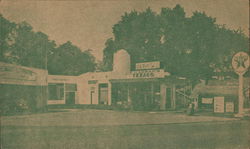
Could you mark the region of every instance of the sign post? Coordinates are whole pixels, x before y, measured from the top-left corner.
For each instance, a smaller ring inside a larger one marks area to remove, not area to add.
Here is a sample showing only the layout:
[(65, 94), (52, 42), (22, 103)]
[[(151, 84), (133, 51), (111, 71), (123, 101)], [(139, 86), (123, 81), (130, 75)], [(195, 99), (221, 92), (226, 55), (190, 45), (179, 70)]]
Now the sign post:
[(232, 59), (232, 66), (234, 70), (239, 76), (239, 82), (238, 99), (238, 114), (235, 116), (239, 117), (243, 117), (244, 115), (244, 111), (243, 107), (244, 103), (243, 88), (243, 77), (244, 73), (248, 70), (249, 64), (249, 57), (247, 53), (243, 52), (239, 52), (235, 54)]

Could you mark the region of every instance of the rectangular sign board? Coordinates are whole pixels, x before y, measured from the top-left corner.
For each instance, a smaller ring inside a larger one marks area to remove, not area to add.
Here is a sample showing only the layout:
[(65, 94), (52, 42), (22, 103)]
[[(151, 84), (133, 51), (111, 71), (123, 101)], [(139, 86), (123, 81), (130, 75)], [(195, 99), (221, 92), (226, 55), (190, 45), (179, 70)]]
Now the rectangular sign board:
[(136, 63), (136, 70), (151, 69), (159, 69), (160, 67), (160, 62), (158, 61), (153, 61), (155, 62), (150, 62), (140, 63)]
[(202, 98), (202, 104), (212, 104), (213, 102), (213, 98)]
[(163, 69), (160, 69), (156, 70), (144, 70), (132, 71), (130, 75), (129, 74), (129, 78), (164, 78), (165, 74), (164, 70)]
[(226, 112), (234, 112), (234, 103), (232, 102), (226, 102)]
[(0, 62), (0, 84), (10, 84), (29, 85), (47, 85), (47, 78), (48, 74), (47, 70), (40, 69), (27, 67), (23, 66), (19, 66), (17, 65)]
[(224, 97), (214, 97), (214, 112), (217, 113), (224, 113)]

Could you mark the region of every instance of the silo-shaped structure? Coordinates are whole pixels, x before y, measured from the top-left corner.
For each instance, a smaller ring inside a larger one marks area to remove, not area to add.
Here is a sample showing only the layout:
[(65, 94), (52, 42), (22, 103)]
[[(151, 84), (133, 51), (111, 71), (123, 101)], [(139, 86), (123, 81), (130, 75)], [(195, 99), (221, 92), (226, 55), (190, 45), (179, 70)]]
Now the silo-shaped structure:
[(126, 50), (122, 49), (120, 50), (118, 50), (115, 54), (114, 52), (113, 65), (113, 72), (117, 74), (124, 75), (126, 75), (130, 73), (130, 56)]

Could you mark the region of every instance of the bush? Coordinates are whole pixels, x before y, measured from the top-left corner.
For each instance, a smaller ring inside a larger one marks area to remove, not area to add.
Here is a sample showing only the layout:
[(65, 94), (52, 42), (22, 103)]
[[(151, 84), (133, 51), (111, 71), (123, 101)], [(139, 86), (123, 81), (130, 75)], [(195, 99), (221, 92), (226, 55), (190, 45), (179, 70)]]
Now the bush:
[(34, 86), (14, 85), (10, 85), (4, 84), (6, 85), (1, 84), (0, 87), (1, 92), (0, 93), (0, 110), (1, 114), (5, 115), (14, 114), (20, 113), (35, 112), (46, 107), (46, 99), (47, 97), (45, 87), (38, 86)]

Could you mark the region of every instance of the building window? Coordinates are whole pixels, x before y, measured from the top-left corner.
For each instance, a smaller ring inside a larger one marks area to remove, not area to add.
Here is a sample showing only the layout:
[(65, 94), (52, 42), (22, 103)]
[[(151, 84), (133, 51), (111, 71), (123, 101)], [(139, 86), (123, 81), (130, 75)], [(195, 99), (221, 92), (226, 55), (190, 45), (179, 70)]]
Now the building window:
[(48, 87), (49, 95), (49, 99), (47, 100), (64, 100), (64, 84), (49, 84)]

